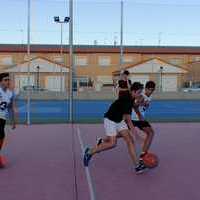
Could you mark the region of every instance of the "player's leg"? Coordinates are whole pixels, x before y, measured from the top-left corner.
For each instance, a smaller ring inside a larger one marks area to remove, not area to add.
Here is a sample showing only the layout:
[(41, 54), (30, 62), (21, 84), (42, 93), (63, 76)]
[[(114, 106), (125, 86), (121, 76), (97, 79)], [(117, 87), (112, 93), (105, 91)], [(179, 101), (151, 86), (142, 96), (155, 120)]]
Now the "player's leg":
[(144, 164), (142, 160), (138, 160), (135, 147), (133, 136), (131, 134), (128, 128), (128, 127), (124, 121), (122, 122), (118, 125), (118, 132), (119, 130), (118, 136), (123, 138), (127, 146), (129, 154), (132, 160), (134, 165), (135, 165), (135, 170), (137, 174), (143, 173), (147, 168)]
[(3, 156), (2, 158), (1, 151), (3, 147), (5, 136), (5, 126), (6, 120), (2, 119), (0, 119), (0, 168), (4, 168), (5, 164), (5, 161)]
[(120, 131), (118, 135), (121, 137), (122, 137), (126, 144), (128, 149), (129, 154), (132, 160), (134, 165), (136, 166), (138, 162), (138, 161), (135, 148), (134, 143), (133, 137), (131, 135), (128, 129)]
[(2, 150), (5, 137), (5, 125), (6, 121), (4, 119), (0, 119), (0, 152)]
[(116, 141), (117, 143), (116, 136), (108, 136), (105, 141), (104, 139), (103, 142), (99, 145), (91, 149), (91, 154), (93, 155), (97, 153), (99, 153), (106, 150), (110, 149), (116, 146)]
[(142, 154), (144, 154), (149, 151), (151, 145), (153, 140), (154, 135), (154, 131), (152, 127), (150, 125), (146, 124), (146, 126), (145, 126), (141, 129), (145, 132), (143, 133), (146, 133), (146, 138), (145, 136), (144, 142), (142, 146)]
[[(109, 137), (108, 136), (103, 138), (102, 137), (98, 138), (97, 141), (96, 145), (98, 146), (99, 145), (104, 141), (107, 142), (109, 141)], [(118, 139), (123, 137), (119, 134), (117, 134), (116, 138)]]
[(88, 166), (89, 162), (93, 156), (97, 153), (114, 148), (116, 145), (117, 141), (116, 137), (117, 133), (116, 123), (111, 121), (108, 119), (104, 119), (104, 125), (105, 131), (107, 136), (105, 141), (103, 140), (101, 144), (97, 145), (96, 146), (92, 148), (88, 148), (85, 150), (84, 159), (84, 165), (87, 166)]
[(97, 138), (96, 146), (97, 145), (98, 146), (105, 141), (106, 143), (109, 139), (108, 135), (107, 137), (102, 138), (102, 137)]
[(93, 156), (97, 153), (111, 149), (115, 147), (117, 142), (116, 136), (108, 136), (105, 142), (104, 140), (101, 144), (94, 146), (96, 147), (90, 148), (86, 148), (84, 156), (84, 165), (87, 166), (89, 165), (89, 161), (91, 160), (92, 156)]
[(146, 134), (145, 138), (143, 142), (142, 149), (142, 154), (140, 155), (144, 155), (147, 151), (148, 153), (148, 151), (150, 147), (154, 136), (154, 132), (149, 122), (147, 121), (132, 121), (133, 125), (138, 128)]

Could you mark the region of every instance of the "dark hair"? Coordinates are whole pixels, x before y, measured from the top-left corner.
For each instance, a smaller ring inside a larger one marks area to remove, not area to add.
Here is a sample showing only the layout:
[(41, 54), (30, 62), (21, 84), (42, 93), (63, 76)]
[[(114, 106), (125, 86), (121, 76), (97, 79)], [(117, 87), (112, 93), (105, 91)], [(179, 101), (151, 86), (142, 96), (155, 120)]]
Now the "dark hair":
[(128, 70), (125, 70), (123, 73), (123, 74), (128, 76), (130, 73)]
[(145, 88), (149, 89), (150, 88), (155, 88), (156, 87), (156, 83), (153, 81), (148, 81), (145, 86)]
[(130, 90), (132, 91), (136, 91), (144, 88), (143, 84), (142, 84), (139, 82), (134, 82), (131, 86)]
[(9, 77), (9, 73), (0, 73), (0, 82), (4, 79), (2, 78)]

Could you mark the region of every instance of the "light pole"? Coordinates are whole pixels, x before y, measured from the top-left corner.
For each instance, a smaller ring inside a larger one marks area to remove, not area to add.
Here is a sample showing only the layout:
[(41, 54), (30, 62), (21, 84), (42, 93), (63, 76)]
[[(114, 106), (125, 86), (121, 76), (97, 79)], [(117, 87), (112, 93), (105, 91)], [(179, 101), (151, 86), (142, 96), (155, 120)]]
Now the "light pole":
[(163, 81), (163, 66), (160, 66), (160, 92), (164, 91), (163, 90), (162, 79)]
[(70, 64), (69, 81), (69, 114), (69, 120), (72, 124), (74, 120), (73, 118), (74, 108), (73, 103), (74, 98), (73, 91), (73, 85), (75, 78), (75, 74), (74, 57), (74, 46), (73, 42), (74, 34), (73, 27), (74, 29), (74, 23), (73, 10), (74, 4), (73, 0), (69, 0), (69, 14), (70, 18), (69, 25), (69, 58)]
[(39, 72), (40, 68), (39, 66), (35, 67), (37, 68), (37, 89), (39, 92), (39, 84), (40, 80), (39, 82), (40, 76), (39, 78), (40, 73), (39, 75), (40, 71)]
[(123, 63), (123, 55), (124, 51), (123, 44), (123, 32), (124, 24), (123, 26), (124, 14), (124, 4), (123, 0), (121, 0), (121, 13), (120, 11), (121, 15), (121, 18), (120, 23), (121, 21), (120, 26), (120, 71), (122, 70), (123, 66), (122, 67)]
[[(60, 48), (60, 53), (62, 60), (63, 58), (63, 24), (67, 24), (70, 20), (70, 17), (64, 17), (64, 20), (60, 20), (60, 17), (59, 16), (55, 16), (54, 18), (54, 22), (60, 24), (61, 30), (61, 34), (60, 32), (61, 36), (60, 34), (61, 38), (59, 39), (61, 39)], [(62, 91), (63, 90), (62, 81), (63, 83), (62, 76), (62, 67), (61, 70), (61, 77), (60, 75), (61, 86), (60, 90)]]
[[(28, 11), (27, 18), (27, 48), (28, 64), (28, 86), (30, 86), (30, 50), (31, 44), (30, 46), (31, 30), (30, 24), (31, 22), (31, 0), (28, 0), (28, 4), (27, 11)], [(28, 88), (27, 93), (27, 125), (30, 125), (31, 121), (30, 123), (30, 99), (31, 101), (30, 96), (30, 91)]]

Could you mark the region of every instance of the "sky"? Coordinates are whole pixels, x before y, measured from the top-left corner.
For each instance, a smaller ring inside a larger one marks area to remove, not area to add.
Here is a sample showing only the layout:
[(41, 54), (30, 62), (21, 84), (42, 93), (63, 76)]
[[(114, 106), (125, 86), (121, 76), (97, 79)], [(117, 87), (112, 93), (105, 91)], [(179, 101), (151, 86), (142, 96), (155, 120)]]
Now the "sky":
[[(143, 45), (186, 46), (200, 46), (200, 29), (199, 25), (200, 13), (200, 0), (128, 0), (124, 0), (124, 45)], [(119, 45), (120, 37), (120, 0), (74, 0), (74, 44), (94, 44), (95, 39), (99, 45), (113, 45), (115, 40)], [(31, 43), (44, 44), (60, 44), (60, 25), (53, 22), (53, 16), (59, 16), (62, 18), (69, 15), (69, 8), (67, 0), (31, 0)], [(27, 0), (9, 0), (5, 1), (1, 0), (0, 25), (0, 43), (14, 43), (21, 44), (27, 42)], [(68, 36), (69, 26), (64, 24), (63, 39), (64, 44), (68, 44)]]

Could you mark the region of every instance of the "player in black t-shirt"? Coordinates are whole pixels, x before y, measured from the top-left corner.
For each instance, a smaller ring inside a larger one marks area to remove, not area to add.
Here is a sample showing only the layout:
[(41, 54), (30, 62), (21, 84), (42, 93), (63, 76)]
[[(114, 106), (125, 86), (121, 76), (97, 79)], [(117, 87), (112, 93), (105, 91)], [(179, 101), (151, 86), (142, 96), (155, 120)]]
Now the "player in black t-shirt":
[(96, 146), (92, 148), (88, 148), (85, 150), (84, 161), (84, 165), (87, 166), (89, 165), (89, 162), (94, 155), (103, 151), (108, 150), (115, 147), (117, 143), (117, 136), (119, 135), (124, 139), (126, 143), (132, 160), (135, 166), (136, 173), (142, 173), (146, 168), (146, 167), (143, 162), (144, 161), (138, 161), (136, 154), (133, 138), (130, 132), (135, 133), (135, 130), (131, 120), (131, 116), (134, 99), (138, 96), (140, 96), (143, 89), (143, 85), (139, 82), (135, 82), (132, 86), (131, 84), (130, 93), (130, 95), (123, 98), (120, 98), (113, 102), (104, 116), (104, 124), (105, 132), (107, 136), (107, 139), (97, 146)]

